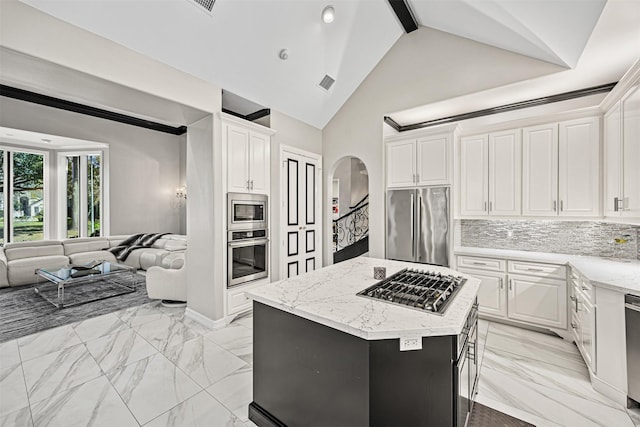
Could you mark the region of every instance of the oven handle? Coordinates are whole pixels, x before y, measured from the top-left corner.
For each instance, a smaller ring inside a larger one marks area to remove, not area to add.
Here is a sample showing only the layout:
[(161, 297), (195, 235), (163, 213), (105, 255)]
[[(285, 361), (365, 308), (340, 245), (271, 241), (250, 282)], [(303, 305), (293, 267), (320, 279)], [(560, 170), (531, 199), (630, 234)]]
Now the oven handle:
[(228, 246), (232, 248), (251, 246), (264, 243), (268, 243), (269, 239), (265, 239), (259, 238), (261, 239), (252, 239), (237, 241), (233, 241), (228, 243)]
[(640, 312), (640, 306), (634, 305), (636, 304), (626, 303), (625, 305), (626, 309), (632, 310), (638, 312)]

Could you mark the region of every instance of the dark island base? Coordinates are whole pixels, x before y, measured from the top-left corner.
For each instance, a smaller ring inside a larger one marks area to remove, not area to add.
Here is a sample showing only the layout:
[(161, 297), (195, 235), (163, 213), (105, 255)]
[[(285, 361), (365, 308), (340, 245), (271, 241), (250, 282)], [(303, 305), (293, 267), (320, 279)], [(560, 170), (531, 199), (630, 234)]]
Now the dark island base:
[(253, 401), (249, 408), (249, 419), (260, 427), (285, 426), (377, 427), (400, 426), (457, 426), (457, 377), (454, 364), (457, 341), (456, 336), (424, 337), (422, 350), (399, 352), (399, 339), (368, 341), (254, 301), (254, 338)]

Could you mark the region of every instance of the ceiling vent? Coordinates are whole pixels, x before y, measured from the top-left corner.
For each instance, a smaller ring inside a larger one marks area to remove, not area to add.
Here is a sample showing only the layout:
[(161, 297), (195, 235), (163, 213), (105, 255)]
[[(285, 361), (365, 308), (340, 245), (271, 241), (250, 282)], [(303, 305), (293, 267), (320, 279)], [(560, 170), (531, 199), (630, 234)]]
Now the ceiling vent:
[(335, 79), (334, 79), (328, 75), (325, 75), (319, 84), (320, 87), (327, 91), (328, 91), (335, 82)]
[(215, 0), (193, 0), (196, 4), (203, 8), (210, 13), (211, 13), (213, 7), (215, 2)]

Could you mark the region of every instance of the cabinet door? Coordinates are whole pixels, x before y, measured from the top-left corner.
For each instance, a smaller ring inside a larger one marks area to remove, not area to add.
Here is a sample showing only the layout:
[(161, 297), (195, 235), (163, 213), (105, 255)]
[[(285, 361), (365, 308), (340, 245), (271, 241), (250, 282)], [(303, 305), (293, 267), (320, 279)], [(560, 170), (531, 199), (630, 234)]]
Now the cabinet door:
[(580, 298), (578, 304), (578, 311), (580, 327), (580, 340), (583, 356), (587, 365), (588, 365), (595, 374), (596, 370), (595, 349), (595, 308), (586, 298)]
[(621, 184), (622, 174), (622, 167), (621, 158), (622, 154), (621, 125), (621, 109), (619, 103), (604, 116), (604, 164), (605, 169), (604, 173), (605, 185), (604, 206), (605, 212), (605, 216), (620, 216), (618, 209), (621, 203), (616, 206), (616, 199), (622, 200), (622, 188)]
[(416, 178), (415, 159), (415, 140), (387, 143), (387, 187), (391, 188), (398, 187), (406, 187), (415, 185)]
[(416, 144), (417, 162), (417, 185), (442, 185), (450, 183), (449, 174), (449, 137), (446, 135), (442, 135), (419, 139)]
[(526, 276), (509, 275), (508, 302), (508, 314), (509, 318), (540, 325), (565, 329), (567, 325), (567, 304), (566, 281)]
[(250, 191), (254, 193), (265, 194), (269, 194), (270, 173), (269, 175), (270, 165), (270, 158), (269, 154), (270, 146), (270, 137), (262, 134), (250, 132), (249, 155), (249, 169)]
[(489, 215), (521, 215), (521, 166), (522, 160), (520, 129), (490, 134), (489, 141)]
[(640, 111), (640, 86), (634, 90), (622, 102), (622, 112), (623, 116), (622, 137), (623, 144), (622, 148), (623, 180), (624, 209), (621, 215), (631, 217), (640, 217)]
[(481, 136), (465, 137), (461, 139), (460, 145), (461, 165), (461, 215), (468, 215), (472, 216), (483, 215), (487, 215), (488, 211), (488, 138), (485, 134)]
[(479, 307), (479, 312), (492, 316), (503, 317), (507, 316), (506, 274), (464, 269), (458, 268), (459, 271), (481, 280), (480, 288), (477, 295)]
[(242, 128), (231, 125), (225, 125), (224, 130), (226, 134), (227, 149), (228, 161), (227, 165), (228, 169), (228, 191), (233, 192), (248, 192), (250, 179), (248, 167), (249, 147), (249, 131)]
[(559, 216), (599, 216), (600, 192), (600, 170), (599, 166), (600, 156), (599, 118), (585, 118), (559, 123)]
[(552, 216), (557, 215), (558, 167), (558, 147), (557, 124), (546, 125), (524, 128), (523, 135), (522, 213), (526, 216)]

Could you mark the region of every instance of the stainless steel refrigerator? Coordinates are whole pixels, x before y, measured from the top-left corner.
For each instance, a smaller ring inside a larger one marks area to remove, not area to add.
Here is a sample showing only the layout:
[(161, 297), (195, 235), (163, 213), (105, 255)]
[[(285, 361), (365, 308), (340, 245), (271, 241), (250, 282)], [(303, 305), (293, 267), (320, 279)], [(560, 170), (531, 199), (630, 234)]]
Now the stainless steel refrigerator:
[(387, 259), (406, 261), (444, 266), (449, 267), (449, 246), (450, 242), (449, 217), (449, 187), (428, 187), (417, 189), (395, 190), (388, 190), (386, 210), (387, 218), (386, 255)]

